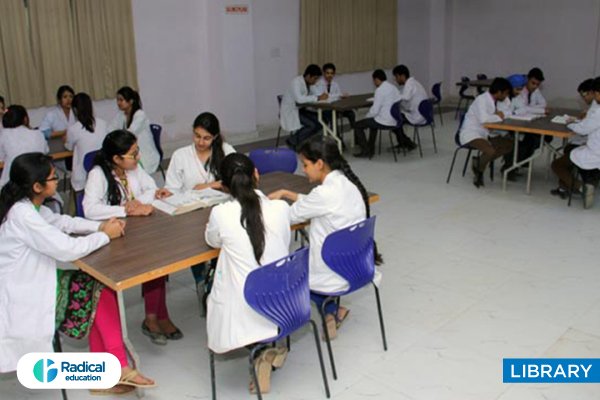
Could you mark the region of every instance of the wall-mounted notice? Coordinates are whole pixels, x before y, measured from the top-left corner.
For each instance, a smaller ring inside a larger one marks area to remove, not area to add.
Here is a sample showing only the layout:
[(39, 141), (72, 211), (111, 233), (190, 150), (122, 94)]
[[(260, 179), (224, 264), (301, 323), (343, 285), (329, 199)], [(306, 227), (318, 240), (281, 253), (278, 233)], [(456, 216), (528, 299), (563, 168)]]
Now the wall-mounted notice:
[(230, 5), (225, 7), (226, 13), (227, 14), (244, 15), (248, 14), (248, 5)]

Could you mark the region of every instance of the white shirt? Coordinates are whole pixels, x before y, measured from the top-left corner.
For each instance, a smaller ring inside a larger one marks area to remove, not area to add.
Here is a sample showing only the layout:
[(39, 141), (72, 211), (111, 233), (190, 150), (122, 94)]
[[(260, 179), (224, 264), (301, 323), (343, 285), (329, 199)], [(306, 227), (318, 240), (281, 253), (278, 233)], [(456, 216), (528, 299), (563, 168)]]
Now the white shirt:
[[(52, 352), (52, 341), (55, 329), (56, 287), (57, 282), (56, 261), (71, 262), (83, 257), (109, 243), (109, 238), (105, 233), (97, 232), (100, 223), (53, 213), (43, 205), (38, 213), (29, 199), (16, 202), (9, 212), (5, 221), (0, 227), (0, 373), (14, 371), (21, 356), (30, 352)], [(70, 233), (90, 235), (86, 236), (70, 237)]]
[(84, 190), (87, 176), (83, 163), (85, 155), (90, 152), (98, 150), (102, 147), (102, 143), (107, 133), (107, 123), (103, 120), (96, 117), (94, 132), (89, 132), (79, 121), (75, 124), (67, 129), (66, 140), (64, 145), (67, 150), (73, 151), (73, 164), (71, 178), (71, 185), (75, 191), (79, 191)]
[(296, 76), (291, 82), (290, 86), (283, 96), (280, 111), (280, 122), (281, 128), (289, 132), (295, 131), (302, 128), (299, 117), (299, 110), (297, 104), (311, 103), (318, 101), (318, 96), (309, 94), (309, 90), (303, 76)]
[(115, 176), (114, 178), (121, 192), (121, 205), (109, 205), (108, 200), (108, 183), (100, 166), (95, 166), (88, 175), (83, 202), (82, 203), (85, 217), (94, 220), (101, 220), (108, 219), (112, 217), (127, 217), (124, 205), (127, 201), (135, 199), (144, 204), (151, 204), (154, 199), (157, 188), (156, 184), (152, 177), (143, 169), (139, 167), (133, 170), (126, 170), (128, 192), (121, 184), (119, 179)]
[(328, 91), (328, 83), (323, 76), (321, 77), (318, 82), (314, 85), (310, 87), (310, 93), (314, 95), (319, 96), (324, 93), (328, 93), (329, 97), (328, 98), (329, 101), (334, 101), (339, 100), (342, 96), (342, 92), (340, 87), (336, 80), (332, 80)]
[(464, 145), (475, 139), (487, 139), (489, 132), (482, 124), (488, 123), (501, 122), (502, 120), (499, 116), (495, 114), (496, 110), (495, 102), (491, 94), (487, 91), (477, 96), (469, 108), (465, 117), (464, 122), (459, 134), (460, 138), (460, 143)]
[(0, 188), (4, 186), (9, 179), (10, 170), (13, 160), (21, 154), (33, 152), (40, 152), (46, 154), (49, 152), (48, 144), (41, 131), (37, 130), (32, 130), (24, 126), (20, 126), (15, 128), (4, 128), (0, 135), (0, 161), (4, 161), (4, 165), (0, 179)]
[(310, 289), (318, 292), (331, 293), (347, 289), (348, 282), (329, 268), (325, 263), (321, 255), (322, 247), (326, 237), (333, 232), (359, 222), (366, 218), (366, 210), (364, 202), (359, 190), (341, 171), (335, 170), (327, 175), (322, 184), (313, 189), (308, 195), (299, 194), (297, 201), (291, 206), (291, 222), (294, 224), (310, 220), (309, 232), (310, 252), (309, 256), (310, 274), (309, 279)]
[(397, 88), (393, 85), (386, 81), (383, 81), (375, 91), (373, 104), (366, 115), (367, 118), (373, 118), (380, 124), (387, 126), (396, 126), (397, 122), (392, 116), (390, 111), (393, 104), (400, 100), (400, 95)]
[(570, 124), (567, 127), (578, 135), (587, 136), (587, 143), (571, 151), (570, 158), (576, 165), (583, 169), (595, 169), (600, 168), (600, 107), (597, 107), (589, 110), (585, 118), (579, 122)]
[[(204, 165), (200, 160), (196, 152), (195, 145), (192, 144), (176, 150), (173, 154), (166, 174), (166, 179), (165, 188), (174, 193), (192, 190), (196, 185), (209, 183), (215, 181), (215, 177), (210, 171), (208, 165)], [(235, 149), (227, 143), (223, 143), (222, 148), (225, 155), (227, 155), (235, 152)]]
[(75, 118), (74, 114), (70, 108), (68, 118), (65, 114), (62, 108), (58, 104), (48, 112), (45, 116), (40, 125), (38, 129), (43, 132), (46, 138), (50, 138), (51, 133), (55, 131), (65, 131), (71, 126), (77, 122)]
[(424, 88), (414, 77), (409, 77), (400, 90), (400, 99), (401, 101), (400, 108), (408, 120), (412, 124), (421, 124), (427, 122), (419, 111), (419, 106), (422, 101), (429, 98)]
[[(581, 145), (585, 145), (587, 141), (587, 134), (576, 134), (568, 139), (568, 143), (579, 146)], [(584, 119), (592, 112), (596, 110), (599, 106), (597, 102), (593, 100), (588, 109), (586, 113), (586, 117)], [(574, 131), (579, 128), (577, 124), (582, 122), (577, 123), (569, 124), (575, 127), (570, 129)]]
[(530, 102), (528, 98), (529, 92), (527, 88), (528, 87), (524, 87), (520, 94), (513, 99), (514, 111), (515, 115), (536, 114), (545, 114), (545, 110), (547, 103), (540, 90), (536, 89), (531, 95), (531, 99)]
[[(207, 303), (207, 323), (208, 347), (216, 353), (223, 353), (240, 347), (276, 336), (278, 332), (277, 326), (251, 308), (245, 301), (244, 288), (246, 278), (250, 272), (260, 267), (255, 258), (249, 236), (240, 223), (241, 205), (236, 199), (213, 207), (205, 233), (206, 242), (212, 247), (221, 248), (215, 273), (213, 285)], [(289, 207), (286, 202), (279, 200), (270, 200), (259, 191), (255, 191), (260, 197), (261, 210), (265, 229), (265, 246), (260, 265), (265, 265), (289, 255), (290, 230)]]
[(144, 111), (140, 109), (134, 114), (130, 127), (126, 126), (127, 122), (127, 118), (123, 112), (119, 112), (112, 121), (109, 127), (109, 132), (120, 129), (124, 129), (134, 134), (137, 138), (138, 146), (140, 150), (140, 160), (143, 168), (150, 174), (154, 173), (158, 168), (160, 160), (160, 156), (156, 148), (150, 128), (150, 122)]

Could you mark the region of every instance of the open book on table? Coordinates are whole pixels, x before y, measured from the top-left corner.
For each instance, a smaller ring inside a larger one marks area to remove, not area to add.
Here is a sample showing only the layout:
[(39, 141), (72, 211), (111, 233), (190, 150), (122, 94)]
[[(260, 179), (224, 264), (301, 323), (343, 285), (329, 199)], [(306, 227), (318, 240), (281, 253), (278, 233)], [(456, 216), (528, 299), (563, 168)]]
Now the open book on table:
[(201, 190), (193, 190), (175, 194), (166, 198), (156, 200), (151, 204), (157, 209), (170, 215), (180, 215), (201, 208), (209, 207), (213, 205), (222, 203), (230, 199), (229, 194), (209, 188)]
[(525, 114), (523, 115), (511, 115), (506, 117), (506, 119), (509, 119), (523, 121), (531, 121), (535, 119), (541, 118), (545, 115), (537, 114)]
[(574, 122), (578, 122), (580, 120), (579, 119), (573, 116), (567, 115), (569, 114), (566, 114), (562, 115), (558, 115), (552, 118), (551, 122), (554, 123), (566, 125), (568, 123)]

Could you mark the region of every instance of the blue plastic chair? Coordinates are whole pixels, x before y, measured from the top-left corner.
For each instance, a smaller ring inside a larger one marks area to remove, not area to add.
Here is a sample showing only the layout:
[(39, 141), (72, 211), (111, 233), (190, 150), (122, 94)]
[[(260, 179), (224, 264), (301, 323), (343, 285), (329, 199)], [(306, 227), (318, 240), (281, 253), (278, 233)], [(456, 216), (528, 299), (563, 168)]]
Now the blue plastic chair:
[(280, 171), (282, 172), (295, 173), (297, 166), (297, 155), (293, 150), (286, 148), (269, 148), (265, 149), (257, 149), (250, 152), (249, 157), (253, 162), (261, 175), (267, 173)]
[[(259, 400), (263, 399), (254, 367), (254, 360), (259, 351), (267, 347), (282, 338), (287, 337), (289, 346), (289, 335), (308, 323), (311, 324), (317, 349), (323, 381), (327, 398), (331, 397), (329, 389), (316, 323), (310, 318), (310, 295), (308, 281), (308, 248), (301, 248), (294, 253), (281, 259), (252, 271), (247, 277), (244, 287), (244, 294), (246, 301), (251, 308), (278, 326), (278, 334), (273, 337), (252, 345), (249, 357), (249, 366)], [(214, 353), (209, 349), (210, 356), (211, 378), (213, 400), (216, 400), (216, 387), (214, 361)]]
[(443, 122), (441, 105), (442, 99), (441, 88), (442, 82), (438, 82), (433, 85), (431, 90), (434, 97), (430, 99), (432, 100), (431, 101), (434, 106), (437, 105), (439, 115), (440, 119), (440, 123), (443, 127)]
[[(82, 204), (84, 196), (84, 190), (75, 192), (75, 215), (79, 217), (85, 218)], [(94, 165), (94, 161), (98, 152), (98, 150), (92, 151), (84, 155), (83, 165), (86, 173), (90, 172)]]
[(390, 126), (385, 128), (378, 131), (379, 137), (379, 145), (378, 143), (379, 148), (378, 151), (381, 155), (382, 141), (382, 130), (387, 130), (389, 135), (389, 139), (391, 146), (392, 153), (394, 158), (394, 161), (397, 162), (397, 158), (396, 147), (395, 147), (392, 134), (398, 129), (402, 129), (401, 128), (403, 121), (402, 116), (400, 112), (400, 101), (393, 103), (390, 109), (391, 116), (396, 120), (396, 126)]
[(357, 291), (370, 283), (374, 286), (384, 351), (387, 351), (387, 344), (379, 291), (373, 280), (375, 272), (374, 247), (374, 239), (375, 217), (371, 217), (361, 222), (329, 234), (324, 241), (321, 253), (323, 259), (329, 268), (347, 281), (350, 287), (346, 290), (332, 293), (313, 292), (328, 296), (323, 303), (320, 312), (334, 380), (337, 376), (330, 339), (326, 324), (325, 313), (326, 306), (333, 301), (339, 301), (339, 297)]
[(431, 128), (434, 150), (435, 153), (437, 153), (437, 149), (435, 136), (434, 125), (434, 120), (433, 105), (429, 99), (426, 99), (421, 101), (418, 108), (420, 113), (426, 121), (420, 124), (413, 124), (406, 120), (406, 124), (414, 127), (413, 141), (416, 141), (419, 149), (420, 157), (423, 157), (422, 149), (419, 132), (419, 128), (428, 126)]
[(464, 99), (465, 103), (465, 108), (464, 112), (466, 112), (469, 106), (469, 103), (475, 99), (475, 96), (471, 95), (465, 94), (469, 87), (470, 79), (464, 75), (461, 79), (461, 83), (459, 93), (459, 101), (456, 110), (454, 119), (456, 119), (461, 111), (461, 105)]
[(163, 156), (164, 158), (164, 153), (161, 146), (161, 139), (162, 127), (157, 124), (150, 124), (150, 127), (154, 142), (156, 148), (159, 154), (159, 168), (164, 180), (165, 178), (165, 172), (162, 166)]

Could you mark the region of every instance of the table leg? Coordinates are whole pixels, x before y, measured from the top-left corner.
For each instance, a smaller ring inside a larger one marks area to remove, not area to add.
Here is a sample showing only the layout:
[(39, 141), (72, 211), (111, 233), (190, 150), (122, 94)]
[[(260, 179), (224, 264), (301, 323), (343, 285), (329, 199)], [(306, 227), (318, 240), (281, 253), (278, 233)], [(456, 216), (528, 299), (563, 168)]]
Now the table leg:
[(503, 178), (503, 190), (506, 191), (507, 178), (509, 172), (526, 164), (528, 164), (528, 176), (526, 189), (526, 193), (530, 195), (531, 183), (531, 179), (533, 167), (533, 161), (541, 155), (545, 146), (544, 135), (541, 135), (540, 145), (534, 152), (531, 156), (521, 161), (517, 161), (518, 149), (518, 145), (519, 133), (515, 132), (514, 152), (513, 157), (513, 162), (512, 166), (504, 171)]
[[(132, 360), (133, 364), (133, 368), (139, 369), (140, 363), (139, 355), (137, 353), (133, 345), (128, 337), (127, 321), (126, 316), (126, 311), (123, 296), (123, 291), (121, 290), (116, 291), (117, 296), (120, 319), (122, 332), (122, 337), (127, 351)], [(137, 396), (141, 398), (144, 396), (144, 390), (137, 388), (136, 391)]]
[(318, 110), (318, 119), (322, 126), (324, 136), (330, 136), (337, 142), (340, 153), (342, 152), (342, 144), (341, 140), (337, 135), (337, 118), (336, 111), (332, 109), (332, 127), (330, 128), (323, 118), (322, 110), (320, 107)]
[(517, 162), (518, 152), (519, 132), (515, 132), (514, 135), (513, 161), (512, 166), (504, 171), (503, 174), (503, 191), (506, 191), (508, 174), (511, 171), (516, 168), (518, 168)]

